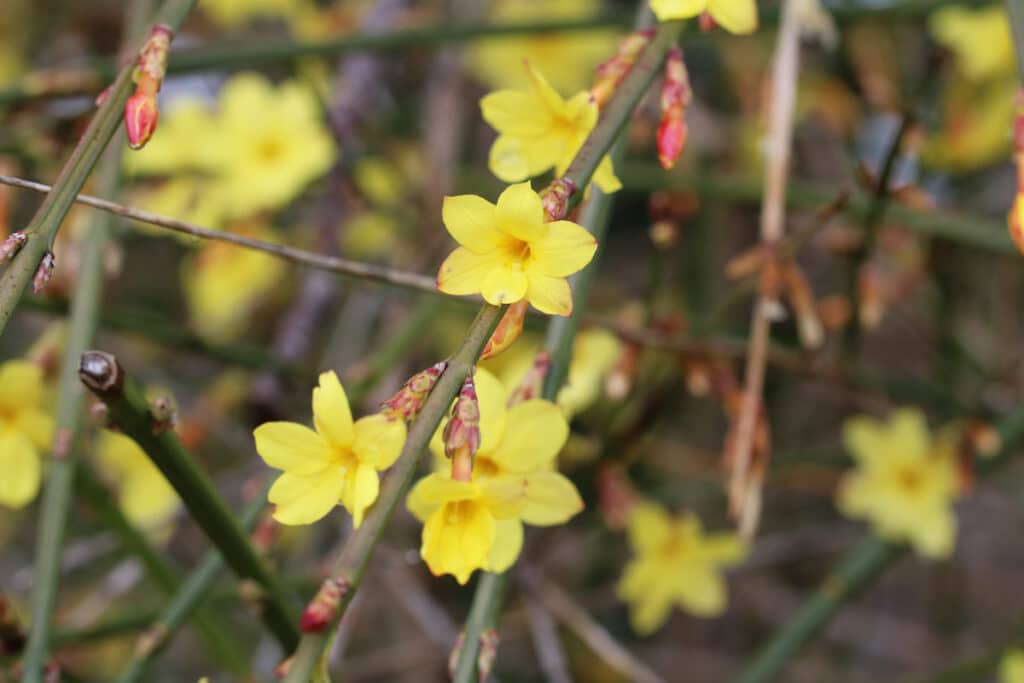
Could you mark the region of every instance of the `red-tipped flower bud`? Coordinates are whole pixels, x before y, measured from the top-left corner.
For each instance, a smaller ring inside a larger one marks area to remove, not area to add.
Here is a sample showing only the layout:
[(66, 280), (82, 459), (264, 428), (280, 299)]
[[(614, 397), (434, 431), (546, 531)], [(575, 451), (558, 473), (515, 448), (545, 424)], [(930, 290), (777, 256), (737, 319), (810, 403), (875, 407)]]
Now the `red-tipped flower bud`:
[(300, 622), (300, 630), (304, 633), (320, 633), (330, 626), (338, 615), (340, 604), (349, 591), (351, 586), (349, 582), (343, 579), (335, 578), (328, 578), (323, 583), (317, 593), (304, 610)]
[(33, 291), (36, 295), (43, 290), (49, 282), (54, 272), (56, 265), (55, 256), (52, 251), (47, 251), (42, 258), (33, 279)]
[(616, 54), (610, 59), (597, 67), (597, 78), (590, 92), (596, 103), (599, 107), (603, 107), (612, 94), (636, 62), (643, 50), (650, 41), (654, 33), (650, 30), (633, 33), (627, 36), (620, 42)]
[(423, 404), (447, 366), (447, 361), (442, 361), (410, 377), (401, 389), (381, 404), (381, 412), (395, 418), (400, 418), (408, 422), (417, 416), (422, 408)]
[(576, 190), (576, 184), (568, 178), (555, 178), (540, 194), (541, 199), (548, 221), (556, 221), (564, 219), (568, 213), (568, 202)]
[(664, 80), (660, 96), (661, 120), (657, 133), (657, 149), (660, 163), (666, 170), (673, 167), (683, 150), (687, 136), (687, 128), (685, 118), (685, 111), (690, 99), (690, 90), (687, 73), (683, 59), (682, 52), (677, 46), (669, 51), (665, 67)]
[(479, 360), (484, 360), (498, 355), (509, 348), (521, 335), (528, 306), (528, 302), (524, 299), (509, 306), (485, 346)]
[(444, 429), (443, 436), (446, 456), (452, 458), (457, 454), (471, 458), (476, 454), (480, 444), (480, 414), (478, 401), (472, 376), (465, 379), (452, 411), (452, 415)]
[(28, 237), (25, 232), (17, 231), (9, 235), (0, 246), (0, 264), (11, 260), (20, 250), (27, 241)]
[(156, 129), (159, 114), (156, 95), (138, 91), (126, 100), (125, 109), (125, 124), (129, 146), (135, 150), (141, 149), (149, 140)]

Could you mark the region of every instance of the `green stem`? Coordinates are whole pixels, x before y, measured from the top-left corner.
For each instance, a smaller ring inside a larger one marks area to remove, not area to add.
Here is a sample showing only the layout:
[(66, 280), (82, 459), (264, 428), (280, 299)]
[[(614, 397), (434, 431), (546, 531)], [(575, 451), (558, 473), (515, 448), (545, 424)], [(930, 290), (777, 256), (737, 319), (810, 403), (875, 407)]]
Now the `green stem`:
[(239, 523), (229, 510), (210, 479), (183, 445), (174, 431), (157, 425), (150, 413), (147, 401), (138, 385), (124, 371), (112, 355), (96, 351), (88, 351), (82, 355), (80, 376), (86, 385), (107, 407), (111, 423), (137, 442), (177, 492), (189, 513), (223, 555), (227, 563), (239, 577), (251, 579), (263, 589), (265, 604), (260, 616), (286, 652), (298, 643), (298, 634), (288, 594), (281, 582), (251, 545)]
[[(757, 653), (732, 683), (767, 683), (775, 678), (794, 654), (821, 631), (839, 609), (907, 552), (909, 546), (889, 543), (870, 537), (849, 552), (847, 556), (823, 582), (815, 592)], [(990, 474), (1009, 460), (1009, 456), (1024, 439), (1024, 408), (1002, 420), (999, 426), (1002, 448), (996, 457), (978, 461), (978, 474)]]
[(496, 574), (484, 572), (478, 582), (471, 607), (463, 632), (455, 673), (452, 679), (453, 683), (477, 683), (479, 657), (483, 642), (481, 635), (495, 629), (499, 618), (510, 578), (509, 573)]
[[(211, 549), (197, 569), (183, 582), (157, 618), (139, 640), (135, 652), (126, 669), (118, 679), (119, 683), (133, 683), (141, 679), (155, 659), (173, 639), (176, 633), (195, 610), (198, 615), (200, 603), (206, 599), (214, 582), (224, 569), (224, 561), (217, 549)], [(251, 531), (265, 508), (265, 493), (261, 493), (248, 505), (241, 515), (241, 525), (247, 531)]]
[(474, 320), (461, 346), (449, 360), (447, 367), (435, 384), (420, 413), (411, 425), (400, 455), (383, 483), (376, 503), (371, 507), (359, 528), (348, 538), (334, 566), (332, 577), (345, 587), (339, 606), (330, 623), (322, 631), (304, 633), (283, 683), (307, 683), (316, 667), (327, 644), (328, 636), (343, 615), (358, 588), (370, 557), (399, 501), (406, 491), (415, 473), (421, 456), (468, 374), (475, 364), (483, 348), (503, 314), (504, 307), (485, 305)]
[[(53, 248), (54, 241), (66, 215), (122, 120), (125, 103), (133, 86), (132, 75), (134, 63), (123, 67), (111, 87), (105, 100), (99, 108), (53, 184), (54, 188), (46, 197), (24, 231), (29, 239), (0, 276), (0, 335), (2, 335), (26, 286), (33, 277), (45, 253)], [(175, 32), (197, 0), (165, 0), (153, 23), (167, 24)]]
[[(179, 592), (183, 585), (178, 571), (151, 545), (149, 541), (126, 517), (112, 497), (110, 492), (88, 467), (78, 467), (75, 476), (76, 489), (95, 509), (106, 527), (112, 530), (118, 537), (124, 550), (137, 558), (148, 574), (163, 593), (173, 595)], [(245, 656), (230, 636), (232, 631), (211, 609), (203, 608), (195, 613), (195, 625), (215, 658), (223, 663), (232, 674), (239, 675), (248, 670)]]

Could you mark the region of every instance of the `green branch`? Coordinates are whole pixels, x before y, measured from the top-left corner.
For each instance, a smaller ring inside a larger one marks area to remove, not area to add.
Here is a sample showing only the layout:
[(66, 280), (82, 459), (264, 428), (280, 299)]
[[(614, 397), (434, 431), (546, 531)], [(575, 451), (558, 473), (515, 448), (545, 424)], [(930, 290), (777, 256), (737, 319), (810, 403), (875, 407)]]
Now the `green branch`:
[(89, 351), (83, 354), (79, 373), (83, 382), (107, 407), (111, 423), (137, 442), (177, 492), (190, 514), (221, 553), (228, 564), (239, 577), (251, 579), (262, 588), (265, 605), (260, 616), (286, 652), (294, 648), (298, 641), (298, 634), (287, 591), (249, 542), (245, 533), (218, 493), (209, 477), (199, 467), (195, 459), (182, 444), (175, 432), (156, 423), (141, 389), (124, 371), (113, 356), (99, 351)]

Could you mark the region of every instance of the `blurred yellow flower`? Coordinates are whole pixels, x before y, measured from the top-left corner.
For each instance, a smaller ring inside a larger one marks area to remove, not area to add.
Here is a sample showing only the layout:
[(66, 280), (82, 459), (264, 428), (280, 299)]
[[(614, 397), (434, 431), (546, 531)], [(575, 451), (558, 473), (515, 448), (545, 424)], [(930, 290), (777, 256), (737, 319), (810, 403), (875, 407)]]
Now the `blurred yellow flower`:
[(862, 415), (849, 419), (843, 429), (843, 443), (857, 461), (859, 469), (846, 475), (841, 483), (837, 501), (841, 511), (848, 516), (867, 520), (881, 537), (888, 540), (909, 542), (921, 555), (936, 558), (949, 557), (955, 544), (956, 524), (953, 503), (958, 493), (956, 464), (950, 439), (931, 438), (924, 416), (918, 409), (903, 408), (894, 412), (886, 423)]
[[(516, 561), (522, 548), (524, 523), (536, 526), (551, 526), (565, 523), (584, 508), (577, 489), (568, 478), (554, 470), (556, 457), (569, 436), (568, 424), (558, 408), (548, 400), (531, 400), (507, 407), (508, 391), (495, 376), (483, 369), (477, 369), (474, 377), (479, 409), (480, 447), (475, 456), (471, 482), (453, 481), (445, 471), (450, 463), (444, 456), (443, 425), (439, 426), (430, 444), (438, 471), (421, 481), (409, 494), (407, 505), (417, 518), (425, 523), (421, 553), (434, 574), (452, 573), (463, 584), (476, 568), (497, 572), (505, 571)], [(472, 531), (461, 539), (455, 535), (456, 523), (451, 520), (461, 510), (471, 522)]]
[(932, 14), (929, 19), (929, 28), (936, 41), (954, 53), (959, 71), (969, 80), (974, 81), (1009, 75), (1014, 71), (1014, 56), (1011, 32), (1005, 9), (999, 4), (986, 7), (973, 8), (962, 6), (945, 7)]
[(402, 198), (406, 181), (400, 168), (389, 160), (377, 157), (363, 158), (357, 162), (353, 170), (353, 178), (358, 188), (371, 203), (381, 206), (392, 206)]
[(268, 500), (276, 505), (273, 515), (278, 522), (289, 525), (310, 524), (324, 517), (340, 502), (352, 514), (354, 527), (359, 528), (367, 509), (376, 501), (379, 490), (378, 471), (388, 469), (399, 456), (406, 437), (405, 423), (376, 413), (353, 422), (347, 396), (335, 373), (331, 371), (320, 374), (318, 387), (314, 388), (312, 399), (314, 430), (300, 424), (280, 421), (262, 424), (254, 432), (257, 452), (269, 466), (283, 471), (268, 493)]
[(370, 260), (393, 254), (399, 246), (399, 225), (393, 216), (382, 211), (371, 211), (357, 213), (346, 220), (340, 231), (339, 242), (344, 254), (348, 257), (357, 259)]
[(308, 183), (324, 174), (336, 158), (335, 145), (321, 117), (320, 107), (311, 91), (296, 81), (288, 81), (274, 88), (261, 74), (246, 73), (232, 77), (220, 93), (218, 134), (223, 151), (223, 169), (218, 191), (223, 192), (229, 217), (244, 217), (261, 210), (278, 208), (295, 198)]
[[(132, 195), (136, 205), (147, 211), (200, 225), (208, 228), (219, 229), (224, 227), (224, 207), (222, 195), (210, 180), (187, 175), (180, 175), (155, 185), (134, 191)], [(165, 237), (172, 236), (187, 242), (196, 242), (197, 238), (138, 223), (138, 227), (142, 231)], [(149, 144), (139, 152), (150, 149)]]
[(999, 679), (1000, 683), (1024, 683), (1024, 651), (1020, 650), (1012, 650), (1004, 654), (999, 666)]
[(309, 4), (307, 0), (201, 0), (199, 6), (212, 20), (221, 25), (233, 28), (257, 18), (263, 19), (279, 17), (286, 18), (297, 14)]
[[(551, 86), (540, 72), (527, 62), (525, 66), (529, 77), (527, 90), (500, 90), (486, 95), (480, 102), (483, 117), (499, 134), (491, 148), (489, 156), (489, 169), (503, 182), (517, 182), (540, 174), (552, 168), (559, 177), (564, 173), (597, 122), (599, 110), (588, 91), (579, 92), (566, 101)], [(593, 180), (604, 192), (615, 192), (622, 187), (615, 175), (610, 157), (605, 154), (593, 176)]]
[[(588, 88), (597, 65), (612, 55), (616, 47), (616, 31), (609, 29), (593, 29), (566, 33), (550, 32), (480, 41), (472, 47), (467, 64), (480, 79), (493, 88), (521, 87), (527, 85), (524, 73), (509, 66), (518, 64), (527, 59), (546, 75), (557, 90), (573, 92)], [(501, 25), (542, 21), (563, 21), (584, 20), (600, 13), (603, 6), (601, 0), (500, 0), (493, 3), (487, 22)]]
[(220, 146), (220, 136), (217, 130), (217, 119), (202, 99), (193, 97), (175, 100), (169, 110), (160, 114), (159, 131), (141, 150), (126, 150), (123, 156), (123, 164), (126, 172), (135, 175), (158, 175), (173, 174), (184, 171), (213, 172), (217, 169)]
[(565, 316), (572, 313), (572, 295), (567, 276), (581, 269), (592, 259), (597, 247), (596, 239), (582, 227), (570, 221), (544, 222), (545, 213), (540, 197), (526, 182), (510, 186), (500, 196), (496, 206), (476, 195), (446, 196), (443, 206), (443, 221), (447, 230), (461, 246), (451, 253), (441, 266), (438, 275), (438, 288), (443, 292), (456, 295), (481, 293), (488, 302), (496, 305), (513, 303), (525, 299), (541, 312)]
[(620, 598), (629, 603), (631, 623), (635, 631), (641, 634), (651, 634), (666, 621), (673, 605), (703, 618), (723, 613), (727, 602), (727, 588), (721, 573), (723, 568), (738, 564), (746, 557), (747, 548), (738, 536), (732, 533), (704, 534), (700, 520), (691, 513), (674, 519), (661, 506), (651, 503), (637, 503), (630, 512), (628, 523), (628, 540), (636, 556), (626, 567), (617, 589)]
[(758, 25), (757, 9), (755, 0), (650, 0), (651, 8), (659, 21), (665, 21), (691, 18), (707, 12), (716, 23), (731, 33), (746, 34), (754, 32)]
[[(222, 242), (207, 242), (182, 265), (182, 281), (192, 323), (198, 334), (211, 341), (226, 342), (237, 338), (245, 329), (254, 311), (260, 303), (278, 288), (285, 271), (285, 264), (279, 259), (265, 253)], [(249, 228), (241, 232), (254, 238), (275, 241), (273, 233), (267, 228)]]
[(179, 504), (177, 493), (134, 440), (122, 434), (104, 430), (100, 436), (96, 448), (97, 461), (101, 470), (117, 489), (119, 504), (129, 520), (145, 529), (156, 529), (172, 517)]
[(1003, 79), (980, 83), (972, 83), (959, 79), (950, 83), (943, 94), (943, 127), (929, 139), (922, 156), (929, 165), (954, 171), (966, 172), (989, 166), (1009, 158), (1012, 147), (1011, 132), (1016, 110), (1016, 92), (1019, 86), (1011, 75)]
[(22, 360), (11, 360), (0, 365), (0, 474), (0, 505), (16, 509), (23, 507), (34, 499), (40, 487), (42, 450), (50, 447), (53, 429), (53, 418), (42, 409), (43, 395), (43, 374), (38, 365)]

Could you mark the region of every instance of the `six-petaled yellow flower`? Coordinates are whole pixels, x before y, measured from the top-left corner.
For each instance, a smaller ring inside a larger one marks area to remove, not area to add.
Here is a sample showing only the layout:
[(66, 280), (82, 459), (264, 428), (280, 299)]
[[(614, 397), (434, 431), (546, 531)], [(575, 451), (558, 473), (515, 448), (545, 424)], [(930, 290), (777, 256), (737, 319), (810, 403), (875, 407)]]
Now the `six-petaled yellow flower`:
[(544, 222), (545, 214), (541, 199), (528, 182), (510, 186), (500, 196), (496, 206), (476, 195), (446, 196), (443, 206), (443, 221), (447, 230), (461, 246), (448, 256), (440, 268), (437, 281), (439, 290), (450, 294), (461, 295), (480, 293), (490, 303), (497, 305), (514, 303), (524, 299), (541, 312), (566, 316), (572, 313), (572, 296), (567, 277), (587, 265), (596, 251), (597, 243), (593, 236), (580, 226), (568, 220)]
[(415, 486), (408, 498), (408, 507), (424, 524), (421, 554), (434, 574), (451, 573), (463, 584), (475, 568), (502, 573), (519, 557), (523, 540), (523, 525), (548, 526), (563, 524), (583, 509), (583, 504), (578, 492), (570, 480), (555, 470), (555, 460), (570, 434), (566, 419), (554, 403), (538, 399), (507, 406), (508, 392), (499, 380), (487, 371), (478, 368), (474, 378), (480, 414), (480, 447), (475, 456), (471, 482), (454, 481), (444, 471), (450, 463), (444, 458), (443, 429), (437, 430), (431, 444), (441, 471), (429, 476)]
[[(598, 120), (598, 108), (589, 92), (583, 90), (565, 101), (538, 71), (526, 63), (529, 87), (526, 91), (502, 90), (486, 95), (480, 102), (483, 117), (499, 134), (490, 150), (489, 167), (498, 178), (506, 182), (515, 182), (536, 176), (552, 168), (558, 176), (563, 175)], [(615, 176), (610, 157), (605, 155), (593, 175), (594, 182), (605, 192), (614, 192), (621, 188), (621, 183)]]
[(838, 495), (839, 509), (848, 516), (868, 520), (879, 535), (887, 540), (908, 542), (922, 555), (939, 559), (950, 555), (955, 544), (956, 524), (953, 503), (958, 494), (958, 480), (952, 440), (941, 436), (934, 438), (929, 433), (924, 415), (916, 409), (906, 408), (896, 411), (886, 423), (863, 416), (847, 420), (843, 430), (844, 444), (857, 461), (859, 469), (843, 478)]
[(727, 591), (721, 569), (741, 562), (746, 554), (746, 546), (734, 533), (704, 534), (700, 520), (692, 513), (674, 519), (661, 507), (652, 503), (639, 503), (631, 510), (628, 523), (628, 539), (636, 556), (627, 566), (618, 586), (619, 596), (629, 603), (631, 622), (637, 633), (650, 634), (664, 623), (674, 605), (698, 616), (715, 616), (724, 611), (727, 603)]
[(50, 445), (53, 428), (52, 417), (42, 410), (43, 390), (43, 374), (38, 366), (27, 361), (13, 360), (0, 364), (0, 505), (15, 509), (23, 507), (32, 501), (38, 492), (41, 478), (41, 451)]
[(716, 23), (731, 33), (740, 34), (748, 34), (756, 30), (758, 25), (757, 9), (755, 0), (650, 0), (650, 6), (659, 21), (665, 21), (691, 18), (707, 12)]
[(99, 466), (117, 490), (119, 503), (127, 518), (138, 526), (148, 529), (157, 529), (172, 517), (179, 504), (179, 499), (173, 488), (134, 440), (125, 435), (105, 430), (97, 441), (96, 452)]
[(378, 471), (386, 469), (398, 458), (406, 436), (404, 423), (377, 413), (353, 422), (347, 397), (335, 373), (331, 371), (321, 374), (312, 399), (315, 431), (303, 425), (289, 422), (272, 422), (261, 425), (254, 432), (257, 451), (268, 465), (283, 471), (268, 493), (268, 500), (276, 505), (273, 517), (282, 524), (295, 525), (310, 524), (326, 516), (339, 501), (351, 513), (355, 528), (360, 525), (367, 509), (377, 499), (379, 488)]

